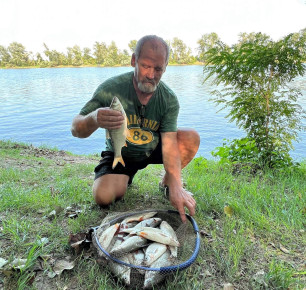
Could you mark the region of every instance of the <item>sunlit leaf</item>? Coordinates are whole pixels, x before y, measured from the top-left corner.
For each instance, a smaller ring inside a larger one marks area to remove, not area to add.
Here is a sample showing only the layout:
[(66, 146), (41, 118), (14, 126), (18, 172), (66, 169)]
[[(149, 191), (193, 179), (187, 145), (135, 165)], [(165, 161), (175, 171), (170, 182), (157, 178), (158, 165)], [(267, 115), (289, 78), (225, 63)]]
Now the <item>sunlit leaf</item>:
[(233, 210), (233, 209), (230, 205), (226, 204), (225, 203), (224, 209), (224, 213), (229, 217), (231, 217), (232, 216), (234, 211)]
[(53, 270), (56, 275), (60, 275), (64, 270), (69, 270), (73, 269), (75, 265), (74, 261), (70, 261), (72, 262), (62, 259), (61, 260), (57, 260), (54, 265)]

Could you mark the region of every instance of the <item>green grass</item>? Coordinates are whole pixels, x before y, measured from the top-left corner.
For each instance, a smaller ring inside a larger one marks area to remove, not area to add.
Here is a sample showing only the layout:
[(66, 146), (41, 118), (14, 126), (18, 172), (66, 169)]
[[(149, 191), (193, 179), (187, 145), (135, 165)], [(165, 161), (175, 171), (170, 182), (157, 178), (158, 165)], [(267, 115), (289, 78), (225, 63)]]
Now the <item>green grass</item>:
[[(148, 208), (173, 208), (161, 195), (158, 189), (158, 184), (163, 173), (162, 165), (150, 166), (138, 173), (124, 200), (112, 205), (109, 211), (102, 210), (94, 204), (91, 191), (94, 167), (100, 158), (96, 156), (77, 156), (44, 147), (37, 148), (24, 144), (0, 141), (0, 257), (10, 262), (17, 258), (26, 259), (26, 264), (22, 270), (0, 271), (0, 289), (124, 289), (124, 285), (114, 279), (106, 269), (100, 266), (96, 257), (85, 252), (76, 256), (68, 244), (69, 235), (85, 232), (92, 226), (99, 225), (108, 212)], [(220, 164), (200, 157), (195, 159), (182, 173), (187, 189), (194, 193), (197, 204), (196, 220), (201, 232), (201, 246), (199, 255), (191, 267), (170, 277), (158, 289), (222, 289), (224, 283), (232, 283), (236, 289), (303, 289), (305, 285), (305, 259), (306, 163), (302, 163), (299, 168), (284, 170), (251, 173), (247, 170), (234, 171), (232, 166)], [(50, 255), (53, 259), (64, 258), (75, 260), (75, 268), (52, 278), (48, 277), (51, 263), (45, 263), (40, 271), (37, 270), (39, 260)], [(66, 216), (65, 209), (69, 206), (83, 210), (74, 220)], [(223, 208), (227, 203), (233, 214), (226, 215)], [(49, 216), (53, 210), (57, 211), (55, 216)]]

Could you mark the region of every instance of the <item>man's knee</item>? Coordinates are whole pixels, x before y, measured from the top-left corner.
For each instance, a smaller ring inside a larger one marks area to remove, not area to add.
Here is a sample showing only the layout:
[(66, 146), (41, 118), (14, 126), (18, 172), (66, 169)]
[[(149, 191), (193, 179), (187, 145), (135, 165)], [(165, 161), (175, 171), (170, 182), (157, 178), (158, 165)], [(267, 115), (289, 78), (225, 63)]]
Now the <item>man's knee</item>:
[(200, 137), (199, 133), (195, 130), (191, 128), (179, 128), (178, 131), (178, 142), (181, 143), (190, 143), (196, 147), (199, 147), (200, 143)]
[(94, 181), (93, 188), (93, 196), (96, 203), (100, 205), (106, 205), (110, 204), (114, 201), (123, 197), (126, 192), (127, 188), (127, 182), (125, 182), (126, 177), (125, 179), (124, 177), (124, 181), (118, 182), (113, 178), (109, 178), (105, 176), (102, 176)]
[(181, 158), (181, 165), (183, 169), (192, 159), (193, 159), (197, 152), (199, 148), (200, 142), (200, 137), (197, 131), (193, 129), (185, 128), (180, 128), (178, 131), (178, 144), (180, 152)]
[(180, 150), (186, 153), (189, 152), (190, 152), (191, 155), (195, 155), (198, 150), (200, 143), (200, 137), (197, 131), (193, 129), (188, 129), (184, 128), (178, 130), (178, 142)]

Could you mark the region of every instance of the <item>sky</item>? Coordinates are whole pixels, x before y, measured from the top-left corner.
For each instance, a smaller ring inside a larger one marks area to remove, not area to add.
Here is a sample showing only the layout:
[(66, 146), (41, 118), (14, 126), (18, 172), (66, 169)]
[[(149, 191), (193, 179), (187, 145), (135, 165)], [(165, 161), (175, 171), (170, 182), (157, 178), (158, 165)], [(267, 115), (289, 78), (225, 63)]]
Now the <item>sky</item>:
[(119, 50), (128, 49), (128, 43), (132, 40), (137, 40), (146, 34), (155, 34), (162, 37), (166, 40), (171, 40), (176, 36), (195, 52), (198, 46), (197, 41), (205, 34), (216, 32), (222, 41), (230, 45), (237, 42), (239, 32), (262, 32), (277, 40), (292, 32), (297, 32), (306, 27), (306, 0), (187, 0), (156, 0), (152, 1), (134, 0), (7, 0), (0, 0), (0, 45), (7, 47), (11, 43), (16, 41), (24, 45), (27, 51), (38, 52), (44, 52), (43, 43), (46, 43), (49, 49), (67, 53), (67, 47), (78, 45), (82, 48), (87, 47), (92, 49), (95, 42), (104, 42), (108, 45), (114, 40)]

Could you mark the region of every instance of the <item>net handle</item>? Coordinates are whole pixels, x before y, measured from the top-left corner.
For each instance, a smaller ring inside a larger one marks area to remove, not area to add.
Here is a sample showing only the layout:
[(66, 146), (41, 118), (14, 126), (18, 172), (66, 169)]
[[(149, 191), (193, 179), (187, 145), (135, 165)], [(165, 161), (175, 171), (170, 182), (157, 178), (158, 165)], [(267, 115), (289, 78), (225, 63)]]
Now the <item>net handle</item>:
[[(186, 261), (178, 265), (164, 267), (156, 268), (151, 268), (142, 266), (138, 266), (124, 262), (110, 255), (101, 245), (96, 234), (98, 227), (93, 228), (94, 237), (97, 244), (101, 251), (109, 258), (113, 261), (118, 263), (129, 267), (134, 268), (150, 271), (158, 271), (171, 272), (179, 270), (183, 270), (190, 266), (195, 260), (198, 255), (200, 247), (200, 240), (199, 229), (195, 221), (190, 215), (186, 214), (186, 216), (191, 223), (194, 229), (196, 236), (196, 244), (193, 253), (190, 258)], [(111, 225), (115, 224), (118, 220), (123, 219), (129, 216), (135, 215), (135, 212), (129, 213), (119, 217), (105, 224), (101, 225), (101, 227), (107, 225)], [(154, 210), (158, 212), (170, 213), (174, 213), (179, 215), (179, 211), (169, 210)], [(153, 210), (146, 210), (138, 213), (152, 212)]]

